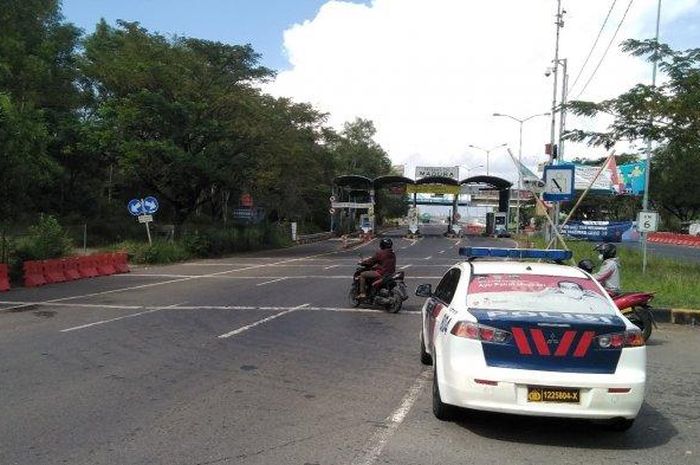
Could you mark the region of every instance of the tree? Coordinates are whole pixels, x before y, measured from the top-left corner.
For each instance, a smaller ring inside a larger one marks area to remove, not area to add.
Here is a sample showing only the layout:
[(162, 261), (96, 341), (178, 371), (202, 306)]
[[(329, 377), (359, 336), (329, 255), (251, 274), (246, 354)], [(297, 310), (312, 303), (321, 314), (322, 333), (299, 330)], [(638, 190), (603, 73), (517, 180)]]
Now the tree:
[(377, 142), (373, 139), (376, 134), (376, 129), (372, 121), (358, 118), (354, 121), (346, 123), (343, 130), (338, 137), (331, 141), (331, 149), (336, 159), (336, 166), (339, 174), (353, 174), (366, 176), (372, 178), (387, 174), (391, 171), (391, 162), (387, 154)]
[(605, 132), (574, 130), (566, 134), (567, 139), (611, 147), (619, 141), (651, 140), (658, 144), (652, 163), (650, 197), (653, 202), (683, 221), (693, 219), (700, 211), (700, 185), (691, 178), (691, 167), (700, 166), (700, 48), (676, 51), (664, 44), (658, 44), (653, 40), (628, 40), (623, 45), (624, 50), (636, 56), (646, 57), (649, 61), (658, 60), (660, 70), (667, 78), (658, 86), (639, 84), (620, 96), (597, 103), (581, 101), (574, 101), (569, 104), (571, 111), (578, 115), (592, 117), (604, 112), (615, 117), (613, 122)]
[(63, 193), (60, 161), (69, 158), (71, 143), (69, 134), (79, 118), (77, 110), (81, 104), (81, 96), (76, 86), (75, 51), (80, 31), (72, 25), (63, 21), (57, 0), (5, 0), (0, 5), (0, 106), (0, 189), (3, 218), (14, 218), (22, 211), (37, 209), (46, 210), (59, 206), (60, 195), (39, 195), (48, 192)]
[[(81, 69), (95, 90), (95, 98), (98, 103), (97, 122), (105, 151), (116, 154), (120, 167), (141, 181), (144, 190), (159, 196), (172, 208), (174, 222), (179, 226), (198, 208), (211, 200), (212, 190), (220, 183), (239, 185), (245, 182), (246, 167), (253, 147), (260, 142), (256, 100), (260, 93), (250, 84), (271, 75), (271, 71), (257, 65), (258, 56), (250, 46), (233, 46), (201, 40), (177, 38), (170, 40), (160, 35), (150, 33), (136, 23), (119, 22), (116, 29), (102, 22), (98, 25), (94, 34), (86, 39)], [(224, 173), (230, 177), (222, 180)]]

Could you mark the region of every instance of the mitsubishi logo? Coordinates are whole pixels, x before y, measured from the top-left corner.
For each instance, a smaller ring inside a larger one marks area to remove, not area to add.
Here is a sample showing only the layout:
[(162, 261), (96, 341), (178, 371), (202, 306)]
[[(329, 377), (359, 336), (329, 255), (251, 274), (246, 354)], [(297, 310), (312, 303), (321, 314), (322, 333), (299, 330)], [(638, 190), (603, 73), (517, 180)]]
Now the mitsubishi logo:
[(558, 345), (560, 341), (559, 340), (554, 333), (551, 333), (549, 337), (546, 342), (547, 342), (548, 345)]

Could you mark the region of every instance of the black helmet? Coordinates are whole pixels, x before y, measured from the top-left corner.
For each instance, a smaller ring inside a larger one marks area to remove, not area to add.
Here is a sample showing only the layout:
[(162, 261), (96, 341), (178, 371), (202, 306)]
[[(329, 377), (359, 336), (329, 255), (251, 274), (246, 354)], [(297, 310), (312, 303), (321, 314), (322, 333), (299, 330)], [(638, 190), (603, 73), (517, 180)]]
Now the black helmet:
[(592, 273), (594, 268), (594, 265), (592, 261), (588, 259), (583, 259), (585, 260), (581, 260), (578, 264), (578, 267), (588, 273)]
[(392, 249), (393, 245), (393, 243), (391, 239), (389, 238), (382, 238), (379, 245), (380, 247), (380, 249)]
[(603, 260), (607, 260), (607, 259), (616, 257), (616, 245), (609, 243), (605, 243), (599, 245), (595, 247), (603, 256)]

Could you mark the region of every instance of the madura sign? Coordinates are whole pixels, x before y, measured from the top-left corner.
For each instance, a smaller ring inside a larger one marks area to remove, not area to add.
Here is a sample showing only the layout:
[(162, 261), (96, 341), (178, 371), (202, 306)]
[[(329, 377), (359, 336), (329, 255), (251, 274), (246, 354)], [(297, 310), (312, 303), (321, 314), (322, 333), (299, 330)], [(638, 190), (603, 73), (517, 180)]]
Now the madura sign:
[(459, 167), (432, 167), (416, 166), (415, 176), (416, 180), (427, 177), (431, 177), (435, 176), (451, 178), (457, 180), (459, 176)]

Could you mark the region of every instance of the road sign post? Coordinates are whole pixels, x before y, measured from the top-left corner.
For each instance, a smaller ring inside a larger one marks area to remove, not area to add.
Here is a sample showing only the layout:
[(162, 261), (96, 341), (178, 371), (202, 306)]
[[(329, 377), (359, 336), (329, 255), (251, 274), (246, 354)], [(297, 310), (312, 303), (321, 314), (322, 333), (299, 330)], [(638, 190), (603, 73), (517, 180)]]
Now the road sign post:
[(658, 230), (658, 220), (659, 216), (657, 212), (643, 211), (639, 211), (637, 219), (637, 230), (643, 233), (654, 232)]
[(151, 238), (149, 223), (153, 222), (153, 214), (159, 210), (159, 203), (155, 197), (150, 196), (143, 199), (133, 199), (128, 203), (127, 207), (130, 214), (137, 217), (139, 222), (145, 225), (149, 246), (152, 245), (152, 236)]

